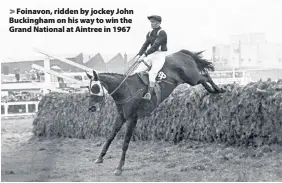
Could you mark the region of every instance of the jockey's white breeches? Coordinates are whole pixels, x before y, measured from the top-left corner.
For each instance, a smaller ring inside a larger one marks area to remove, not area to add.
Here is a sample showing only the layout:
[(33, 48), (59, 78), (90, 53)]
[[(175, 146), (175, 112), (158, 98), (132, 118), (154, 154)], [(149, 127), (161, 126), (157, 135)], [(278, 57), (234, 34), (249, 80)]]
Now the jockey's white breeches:
[[(152, 66), (150, 71), (148, 71), (149, 77), (149, 81), (154, 83), (158, 73), (163, 66), (165, 62), (166, 52), (164, 51), (157, 51), (153, 53), (144, 58), (144, 60), (147, 64)], [(148, 68), (142, 61), (140, 64), (134, 72), (135, 73), (144, 71), (148, 70)]]

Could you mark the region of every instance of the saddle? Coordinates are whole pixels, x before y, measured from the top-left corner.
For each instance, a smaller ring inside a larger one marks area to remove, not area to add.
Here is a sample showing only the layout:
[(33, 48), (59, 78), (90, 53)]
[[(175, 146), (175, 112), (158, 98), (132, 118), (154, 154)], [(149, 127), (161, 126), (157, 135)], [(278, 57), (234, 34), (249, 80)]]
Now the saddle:
[[(149, 79), (149, 75), (148, 72), (144, 71), (142, 72), (138, 72), (137, 74), (138, 76), (144, 84), (148, 87), (149, 87), (149, 83), (150, 83)], [(159, 84), (158, 81), (156, 81), (153, 89), (152, 93), (155, 93), (157, 100), (157, 104), (158, 106), (161, 100), (161, 89)]]

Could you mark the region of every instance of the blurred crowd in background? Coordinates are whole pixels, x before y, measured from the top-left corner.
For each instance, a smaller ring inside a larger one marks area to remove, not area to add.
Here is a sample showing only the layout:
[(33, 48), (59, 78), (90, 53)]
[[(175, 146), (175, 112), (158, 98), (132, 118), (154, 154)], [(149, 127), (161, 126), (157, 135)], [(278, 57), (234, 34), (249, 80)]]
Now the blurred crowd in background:
[[(40, 71), (34, 69), (28, 70), (25, 71), (24, 74), (20, 74), (20, 70), (17, 68), (13, 70), (13, 74), (6, 75), (2, 75), (1, 79), (1, 83), (3, 84), (8, 83), (19, 83), (38, 82), (43, 82), (44, 80), (44, 73)], [(4, 95), (3, 95), (1, 91), (1, 103), (13, 102), (32, 101), (40, 101), (43, 95), (44, 94), (36, 92), (28, 91), (10, 91)]]
[(33, 81), (44, 82), (45, 78), (44, 76), (44, 72), (38, 70), (32, 69), (28, 71), (27, 69), (24, 73), (25, 74), (20, 74), (19, 69), (15, 69), (13, 74), (6, 75), (2, 75), (1, 82), (3, 83), (20, 82), (29, 82)]
[(40, 101), (43, 96), (43, 94), (41, 93), (25, 92), (15, 93), (17, 92), (9, 92), (9, 94), (5, 96), (1, 96), (1, 102), (4, 103), (11, 102), (28, 101)]

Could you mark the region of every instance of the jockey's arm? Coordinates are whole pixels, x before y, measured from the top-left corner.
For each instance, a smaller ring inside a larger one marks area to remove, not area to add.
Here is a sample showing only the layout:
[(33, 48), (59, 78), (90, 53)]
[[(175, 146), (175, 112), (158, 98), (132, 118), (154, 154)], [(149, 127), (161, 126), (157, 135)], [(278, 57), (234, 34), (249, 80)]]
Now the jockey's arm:
[(142, 56), (148, 47), (150, 43), (149, 37), (149, 33), (147, 33), (146, 37), (146, 41), (145, 42), (142, 46), (138, 54), (137, 55), (141, 56), (141, 54)]
[(153, 53), (159, 49), (157, 48), (161, 47), (159, 46), (165, 43), (167, 39), (167, 35), (165, 31), (160, 31), (160, 32), (153, 44), (145, 53), (145, 56), (147, 56)]

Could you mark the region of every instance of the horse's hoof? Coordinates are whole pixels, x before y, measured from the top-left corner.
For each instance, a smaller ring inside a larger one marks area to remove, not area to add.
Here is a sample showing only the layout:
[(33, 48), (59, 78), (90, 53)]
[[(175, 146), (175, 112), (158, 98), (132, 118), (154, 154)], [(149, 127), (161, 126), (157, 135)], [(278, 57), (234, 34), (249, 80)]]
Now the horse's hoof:
[(227, 91), (225, 89), (221, 88), (220, 91), (220, 93), (225, 93)]
[(114, 172), (114, 173), (116, 176), (120, 176), (122, 172), (122, 170), (118, 169), (117, 168)]
[(103, 159), (98, 158), (97, 160), (96, 158), (95, 164), (103, 163)]

